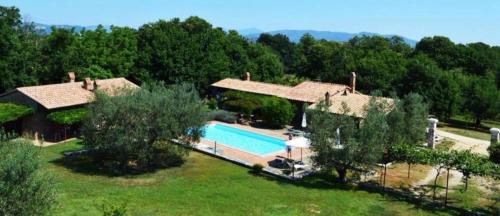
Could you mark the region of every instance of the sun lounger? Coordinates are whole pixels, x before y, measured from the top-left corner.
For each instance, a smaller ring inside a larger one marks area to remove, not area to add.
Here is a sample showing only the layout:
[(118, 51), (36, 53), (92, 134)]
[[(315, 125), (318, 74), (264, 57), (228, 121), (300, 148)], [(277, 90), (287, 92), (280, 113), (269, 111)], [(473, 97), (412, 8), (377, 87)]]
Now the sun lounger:
[(286, 135), (299, 136), (303, 136), (304, 132), (299, 130), (293, 129), (287, 129), (287, 132), (285, 133)]
[(300, 161), (294, 163), (294, 168), (298, 170), (304, 169), (308, 166), (307, 165)]

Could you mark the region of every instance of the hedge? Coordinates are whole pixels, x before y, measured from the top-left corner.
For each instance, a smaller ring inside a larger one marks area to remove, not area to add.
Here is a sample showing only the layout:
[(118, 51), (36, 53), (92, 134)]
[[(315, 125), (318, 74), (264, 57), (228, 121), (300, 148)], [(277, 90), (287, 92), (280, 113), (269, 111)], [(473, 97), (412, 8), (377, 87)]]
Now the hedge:
[(16, 120), (22, 117), (33, 113), (35, 111), (31, 108), (23, 105), (19, 105), (11, 103), (0, 103), (0, 124)]
[(277, 128), (282, 128), (291, 122), (294, 115), (294, 108), (292, 104), (288, 100), (276, 97), (272, 97), (266, 101), (261, 110), (261, 114), (265, 123), (272, 127)]
[(55, 123), (63, 125), (72, 125), (81, 122), (86, 116), (88, 112), (88, 108), (75, 108), (73, 109), (58, 111), (53, 112), (47, 115), (47, 118)]
[(223, 99), (222, 104), (224, 108), (236, 112), (240, 112), (244, 114), (249, 115), (253, 114), (256, 110), (260, 109), (268, 96), (261, 95), (231, 90), (232, 91), (227, 91), (223, 93)]
[(210, 120), (215, 120), (224, 122), (229, 123), (236, 123), (237, 119), (236, 115), (233, 113), (223, 110), (216, 110), (218, 111), (213, 111), (208, 114)]
[(223, 93), (223, 99), (222, 104), (224, 108), (233, 111), (242, 113), (247, 115), (256, 114), (254, 113), (260, 114), (266, 124), (267, 123), (270, 127), (281, 128), (290, 123), (294, 115), (294, 107), (288, 100), (276, 97), (250, 93), (230, 90)]

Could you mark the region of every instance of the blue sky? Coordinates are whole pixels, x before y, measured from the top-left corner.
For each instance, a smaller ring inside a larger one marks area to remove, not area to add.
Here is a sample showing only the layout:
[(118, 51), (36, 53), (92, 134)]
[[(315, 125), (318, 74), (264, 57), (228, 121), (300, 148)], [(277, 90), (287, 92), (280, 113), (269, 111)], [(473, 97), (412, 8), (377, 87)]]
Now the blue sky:
[(500, 45), (500, 0), (369, 0), (347, 1), (325, 0), (248, 0), (244, 1), (230, 0), (135, 0), (42, 0), (0, 0), (0, 5), (15, 6), (21, 9), (21, 14), (36, 22), (47, 24), (62, 24), (81, 25), (112, 24), (122, 26), (138, 27), (142, 24), (155, 21), (159, 19), (170, 19), (174, 17), (185, 18), (192, 15), (197, 15), (207, 20), (216, 26), (234, 29), (257, 28), (263, 30), (294, 29), (307, 29), (350, 32), (352, 33), (364, 31), (385, 34), (396, 34), (415, 39), (419, 39), (424, 36), (441, 35), (449, 37), (456, 42), (464, 43), (480, 41), (494, 45)]

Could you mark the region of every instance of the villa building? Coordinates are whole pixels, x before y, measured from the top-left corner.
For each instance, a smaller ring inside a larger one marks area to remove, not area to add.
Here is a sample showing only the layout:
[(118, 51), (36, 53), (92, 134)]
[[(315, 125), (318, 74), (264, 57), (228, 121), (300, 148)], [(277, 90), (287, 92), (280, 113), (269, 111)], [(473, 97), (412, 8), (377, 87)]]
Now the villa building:
[[(250, 80), (250, 74), (246, 73), (245, 79), (237, 79), (227, 78), (212, 84), (217, 92), (228, 90), (234, 90), (265, 95), (274, 96), (287, 99), (299, 109), (299, 114), (303, 112), (304, 103), (310, 109), (315, 108), (318, 102), (324, 100), (329, 101), (329, 112), (337, 114), (343, 114), (342, 104), (345, 103), (351, 111), (347, 115), (362, 119), (365, 115), (364, 107), (368, 105), (372, 97), (361, 93), (356, 90), (356, 75), (353, 71), (350, 76), (350, 81), (348, 85), (328, 83), (309, 81), (305, 81), (295, 86), (289, 86), (253, 81)], [(392, 103), (391, 98), (379, 98)]]
[(37, 138), (42, 136), (47, 140), (52, 140), (57, 139), (57, 126), (47, 119), (47, 114), (56, 111), (81, 107), (87, 104), (93, 100), (95, 91), (100, 90), (112, 96), (118, 89), (127, 88), (138, 88), (138, 86), (124, 78), (117, 78), (98, 80), (93, 80), (86, 78), (81, 82), (75, 82), (75, 73), (68, 73), (70, 82), (64, 83), (24, 87), (20, 87), (0, 95), (0, 103), (13, 103), (30, 107), (34, 110), (34, 113), (14, 122), (16, 130), (21, 133), (28, 133), (33, 135)]

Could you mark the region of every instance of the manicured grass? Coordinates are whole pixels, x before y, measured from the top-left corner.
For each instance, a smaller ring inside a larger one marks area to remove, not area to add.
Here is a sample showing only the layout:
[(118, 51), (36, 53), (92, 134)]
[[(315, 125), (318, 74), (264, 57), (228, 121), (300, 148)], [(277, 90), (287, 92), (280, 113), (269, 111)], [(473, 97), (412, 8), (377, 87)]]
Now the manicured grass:
[(436, 215), (447, 215), (447, 212), (425, 210), (419, 209), (415, 206), (390, 195), (384, 196), (377, 192), (372, 192), (331, 184), (319, 178), (312, 178), (296, 184), (270, 177), (250, 175), (248, 169), (198, 153), (192, 152), (186, 162), (182, 166), (159, 170), (153, 173), (131, 176), (110, 177), (96, 172), (96, 168), (84, 162), (78, 166), (61, 162), (62, 152), (82, 148), (77, 141), (49, 147), (43, 149), (43, 158), (46, 163), (45, 169), (54, 174), (58, 184), (58, 202), (54, 211), (53, 215), (100, 215), (100, 207), (105, 201), (117, 204), (126, 203), (128, 211), (131, 215)]
[(458, 128), (445, 126), (443, 127), (439, 127), (439, 129), (444, 131), (456, 134), (463, 136), (489, 141), (491, 139), (491, 135), (488, 133), (474, 130), (468, 129)]
[(445, 138), (440, 142), (441, 143), (436, 144), (435, 148), (439, 150), (448, 151), (455, 145), (455, 141)]
[(451, 119), (445, 122), (439, 123), (439, 129), (456, 134), (473, 138), (485, 140), (489, 141), (492, 138), (489, 132), (489, 128), (495, 127), (500, 129), (500, 122), (492, 120), (483, 120), (480, 127), (475, 128), (473, 120), (470, 119), (463, 116), (457, 116), (452, 117)]

